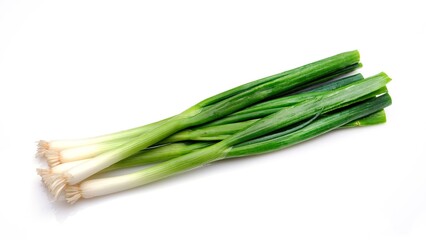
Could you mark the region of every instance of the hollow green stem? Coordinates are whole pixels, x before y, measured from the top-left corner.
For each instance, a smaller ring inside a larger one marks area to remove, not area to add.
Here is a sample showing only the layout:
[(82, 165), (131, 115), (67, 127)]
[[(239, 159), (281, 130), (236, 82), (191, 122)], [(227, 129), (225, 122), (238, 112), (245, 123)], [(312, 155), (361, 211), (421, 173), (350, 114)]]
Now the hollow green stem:
[(280, 110), (284, 107), (287, 107), (299, 103), (308, 99), (317, 97), (322, 95), (323, 91), (333, 90), (338, 88), (363, 79), (363, 77), (360, 73), (352, 76), (344, 78), (338, 80), (321, 86), (310, 90), (309, 91), (291, 95), (268, 100), (254, 105), (247, 108), (239, 111), (223, 118), (207, 124), (207, 126), (212, 126), (243, 121), (256, 118), (260, 118), (271, 114), (276, 112)]
[(345, 86), (332, 91), (324, 92), (324, 94), (316, 98), (307, 100), (303, 102), (286, 108), (278, 112), (261, 119), (251, 126), (240, 132), (239, 132), (224, 140), (220, 143), (228, 146), (232, 146), (266, 134), (278, 129), (308, 118), (319, 112), (323, 112), (324, 113), (345, 105), (374, 92), (385, 86), (391, 79), (384, 73), (379, 74), (374, 76)]
[(367, 116), (351, 122), (341, 127), (344, 128), (350, 128), (364, 126), (369, 126), (373, 125), (382, 124), (386, 122), (386, 115), (385, 110), (382, 110)]
[(325, 133), (345, 125), (350, 122), (378, 111), (392, 104), (390, 96), (386, 94), (381, 96), (380, 96), (355, 105), (355, 106), (339, 112), (321, 118), (313, 122), (313, 123), (298, 131), (287, 135), (279, 136), (269, 139), (263, 139), (263, 141), (256, 141), (256, 139), (250, 142), (235, 146), (227, 155), (229, 158), (246, 156), (260, 154), (273, 151), (294, 145)]

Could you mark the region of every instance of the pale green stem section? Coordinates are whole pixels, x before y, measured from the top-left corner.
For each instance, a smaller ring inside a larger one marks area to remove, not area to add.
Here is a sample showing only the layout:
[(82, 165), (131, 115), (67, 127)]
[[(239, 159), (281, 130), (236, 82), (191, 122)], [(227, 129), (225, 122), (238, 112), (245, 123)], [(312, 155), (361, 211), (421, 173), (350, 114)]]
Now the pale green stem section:
[(100, 143), (104, 143), (109, 144), (109, 142), (118, 140), (123, 142), (128, 140), (128, 138), (135, 137), (147, 131), (154, 129), (160, 125), (161, 125), (167, 121), (172, 118), (168, 118), (163, 120), (146, 125), (127, 130), (101, 136), (83, 139), (65, 140), (55, 140), (49, 142), (49, 149), (59, 150), (63, 150), (69, 148), (73, 148), (87, 145), (91, 145)]
[(151, 149), (147, 149), (142, 151), (111, 166), (100, 172), (107, 172), (115, 170), (143, 165), (160, 162), (175, 158), (186, 154), (199, 149), (204, 148), (213, 144), (212, 142), (201, 142), (197, 143), (174, 143), (163, 146), (161, 146)]
[(63, 173), (68, 184), (73, 185), (78, 183), (83, 180), (100, 171), (123, 159), (131, 156), (135, 154), (141, 150), (146, 148), (170, 135), (180, 129), (186, 128), (184, 127), (186, 126), (181, 124), (185, 122), (175, 121), (167, 121), (154, 130), (144, 133), (143, 138), (139, 138), (133, 139), (122, 145), (118, 148), (116, 148), (97, 156), (71, 169), (67, 173)]
[(171, 176), (180, 172), (199, 167), (212, 161), (224, 158), (226, 156), (227, 148), (221, 145), (214, 145), (179, 157), (169, 161), (164, 162), (134, 173), (114, 177), (88, 180), (81, 183), (79, 188), (83, 190), (81, 193), (83, 198), (89, 198), (114, 193), (118, 191), (123, 191), (165, 178), (167, 176)]

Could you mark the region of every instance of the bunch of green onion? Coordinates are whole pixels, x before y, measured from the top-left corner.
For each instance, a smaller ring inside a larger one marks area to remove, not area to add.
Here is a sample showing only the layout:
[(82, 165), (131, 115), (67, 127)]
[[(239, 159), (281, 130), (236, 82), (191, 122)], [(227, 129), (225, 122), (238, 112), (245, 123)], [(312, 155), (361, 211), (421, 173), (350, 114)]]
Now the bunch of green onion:
[[(348, 75), (360, 67), (358, 51), (346, 52), (239, 86), (204, 100), (176, 115), (163, 120), (139, 127), (102, 136), (75, 140), (40, 141), (38, 145), (37, 156), (48, 163), (48, 168), (36, 169), (43, 182), (56, 200), (64, 192), (66, 201), (73, 203), (82, 198), (90, 198), (113, 193), (137, 187), (187, 171), (221, 159), (249, 156), (282, 149), (339, 128), (364, 126), (384, 123), (386, 119), (384, 108), (391, 104), (391, 99), (387, 91), (386, 84), (391, 80), (384, 72), (365, 79), (361, 74)], [(130, 173), (105, 178), (102, 173), (140, 166), (146, 166)]]

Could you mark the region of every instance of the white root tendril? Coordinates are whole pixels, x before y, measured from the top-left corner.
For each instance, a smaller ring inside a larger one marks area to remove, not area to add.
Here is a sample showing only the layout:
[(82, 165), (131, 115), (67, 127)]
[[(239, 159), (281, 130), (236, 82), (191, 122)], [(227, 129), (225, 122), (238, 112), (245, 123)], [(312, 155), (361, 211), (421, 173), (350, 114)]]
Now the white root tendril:
[(37, 145), (37, 149), (36, 158), (41, 159), (43, 159), (45, 157), (46, 151), (48, 151), (50, 146), (48, 142), (43, 140), (39, 140), (41, 141), (38, 141)]
[(56, 201), (59, 195), (67, 185), (67, 179), (61, 174), (53, 173), (48, 169), (38, 169), (37, 171), (42, 178), (43, 183), (44, 183), (49, 191), (53, 196), (53, 200)]
[(60, 152), (55, 150), (46, 150), (44, 154), (45, 159), (46, 159), (49, 166), (52, 167), (56, 166), (62, 163), (61, 159)]
[(79, 186), (67, 186), (65, 189), (65, 196), (66, 200), (69, 204), (73, 204), (79, 200), (82, 196), (81, 190)]
[(37, 169), (36, 170), (38, 175), (41, 176), (43, 183), (45, 183), (45, 178), (47, 175), (52, 173), (51, 169), (45, 169), (39, 168)]

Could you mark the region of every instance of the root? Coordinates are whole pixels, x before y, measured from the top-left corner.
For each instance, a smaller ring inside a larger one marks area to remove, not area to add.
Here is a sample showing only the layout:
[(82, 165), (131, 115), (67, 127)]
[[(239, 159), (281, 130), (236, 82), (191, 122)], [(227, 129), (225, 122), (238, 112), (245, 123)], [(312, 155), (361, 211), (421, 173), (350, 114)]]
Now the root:
[(42, 140), (41, 140), (37, 143), (37, 147), (36, 158), (41, 159), (43, 159), (46, 153), (47, 150), (48, 152), (50, 145), (49, 147), (49, 142)]
[(67, 185), (67, 181), (66, 177), (62, 174), (53, 173), (45, 171), (46, 169), (42, 170), (38, 170), (40, 176), (42, 176), (42, 180), (44, 184), (45, 184), (49, 191), (53, 196), (53, 200), (56, 201), (59, 195)]
[(43, 175), (44, 176), (51, 173), (51, 169), (43, 169), (40, 168), (36, 169), (38, 175), (42, 177), (43, 179)]
[(45, 160), (46, 159), (49, 166), (52, 167), (56, 166), (62, 163), (61, 158), (60, 152), (56, 150), (47, 150), (44, 155)]
[(79, 186), (67, 186), (65, 189), (65, 196), (66, 200), (69, 204), (73, 204), (79, 200), (82, 196), (81, 190)]

